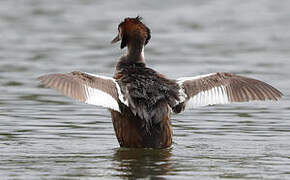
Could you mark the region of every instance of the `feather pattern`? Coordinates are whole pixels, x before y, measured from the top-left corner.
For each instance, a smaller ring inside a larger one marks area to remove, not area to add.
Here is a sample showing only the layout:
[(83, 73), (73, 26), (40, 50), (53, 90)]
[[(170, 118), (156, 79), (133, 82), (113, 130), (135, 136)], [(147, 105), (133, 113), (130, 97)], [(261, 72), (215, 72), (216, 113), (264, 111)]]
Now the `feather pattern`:
[(168, 106), (173, 107), (179, 99), (178, 94), (179, 87), (174, 80), (170, 80), (165, 78), (152, 69), (145, 67), (145, 64), (141, 63), (135, 63), (131, 64), (127, 62), (121, 62), (117, 64), (117, 69), (118, 71), (116, 77), (120, 77), (116, 81), (119, 83), (121, 90), (125, 98), (128, 99), (128, 106), (130, 110), (135, 116), (139, 117), (142, 129), (147, 133), (149, 133), (151, 128), (155, 125), (160, 123), (164, 117), (167, 113)]
[(113, 78), (86, 73), (75, 71), (74, 72), (63, 74), (60, 73), (56, 74), (50, 74), (42, 76), (38, 78), (46, 87), (54, 88), (61, 93), (67, 96), (89, 104), (100, 106), (114, 110), (120, 112), (119, 104), (117, 103), (121, 102), (126, 105), (128, 103), (124, 98), (120, 90), (118, 83)]
[(199, 106), (203, 106), (217, 104), (223, 104), (235, 102), (258, 101), (273, 100), (275, 101), (282, 97), (283, 94), (275, 88), (264, 82), (254, 79), (236, 75), (228, 73), (214, 73), (210, 74), (193, 77), (188, 77), (176, 79), (180, 87), (179, 96), (180, 94), (180, 100), (176, 106), (180, 105), (185, 103), (186, 108), (194, 108)]

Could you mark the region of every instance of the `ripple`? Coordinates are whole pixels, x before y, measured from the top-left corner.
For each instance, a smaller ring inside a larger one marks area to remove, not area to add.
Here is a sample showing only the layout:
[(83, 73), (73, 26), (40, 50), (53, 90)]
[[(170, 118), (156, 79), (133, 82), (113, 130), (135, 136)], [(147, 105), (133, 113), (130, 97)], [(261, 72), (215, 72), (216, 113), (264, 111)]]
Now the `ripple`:
[[(112, 1), (90, 1), (76, 0), (70, 3), (55, 0), (45, 1), (0, 1), (1, 40), (0, 81), (1, 86), (0, 103), (0, 169), (1, 179), (138, 179), (290, 179), (290, 151), (289, 92), (289, 46), (289, 17), (289, 1), (278, 2), (269, 0), (243, 1), (189, 1), (178, 3), (171, 1), (164, 3), (138, 0), (133, 2), (127, 0), (116, 3)], [(244, 103), (196, 108), (177, 115), (172, 115), (173, 137), (173, 147), (169, 149), (133, 149), (119, 148), (110, 116), (107, 110), (77, 102), (63, 96), (53, 90), (44, 88), (34, 77), (51, 72), (69, 72), (76, 70), (104, 74), (111, 76), (117, 59), (127, 51), (119, 49), (119, 45), (109, 45), (109, 41), (117, 33), (117, 26), (123, 16), (134, 16), (138, 14), (143, 15), (145, 23), (152, 29), (152, 38), (145, 49), (147, 65), (172, 78), (222, 71), (232, 72), (265, 80), (285, 93), (285, 97), (279, 102)]]
[(9, 81), (9, 82), (2, 84), (5, 86), (23, 86), (23, 83), (22, 82), (14, 81)]

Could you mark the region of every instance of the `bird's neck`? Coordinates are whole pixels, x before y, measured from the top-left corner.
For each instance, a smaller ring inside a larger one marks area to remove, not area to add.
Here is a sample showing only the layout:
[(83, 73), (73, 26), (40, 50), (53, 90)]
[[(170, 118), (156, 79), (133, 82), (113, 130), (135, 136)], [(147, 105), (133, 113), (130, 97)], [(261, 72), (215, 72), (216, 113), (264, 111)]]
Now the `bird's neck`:
[(141, 62), (145, 63), (144, 50), (144, 42), (141, 40), (133, 40), (135, 41), (130, 41), (127, 45), (128, 49), (127, 47), (127, 56), (128, 60), (134, 62), (139, 63), (143, 63)]

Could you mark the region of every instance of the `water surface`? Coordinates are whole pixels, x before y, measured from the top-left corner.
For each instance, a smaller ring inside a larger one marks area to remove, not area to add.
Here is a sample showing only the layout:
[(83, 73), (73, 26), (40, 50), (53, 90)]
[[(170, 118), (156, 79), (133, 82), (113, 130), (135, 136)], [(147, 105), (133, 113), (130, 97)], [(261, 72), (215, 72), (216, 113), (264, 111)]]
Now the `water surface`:
[[(2, 179), (125, 179), (129, 178), (164, 179), (290, 179), (290, 105), (289, 101), (290, 51), (290, 1), (255, 0), (237, 1), (166, 1), (108, 1), (77, 0), (71, 1), (45, 0), (1, 0), (0, 5), (0, 138), (0, 173)], [(125, 17), (138, 15), (144, 16), (144, 22), (152, 29), (152, 39), (146, 48), (145, 53), (148, 65), (171, 78), (226, 71), (263, 80), (280, 89), (285, 95), (280, 102), (247, 103), (210, 106), (187, 111), (180, 115), (172, 115), (172, 122), (174, 133), (174, 143), (172, 148), (162, 150), (140, 149), (124, 149), (118, 147), (108, 110), (80, 103), (65, 97), (50, 89), (41, 88), (36, 79), (39, 75), (55, 72), (67, 72), (78, 70), (111, 76), (114, 70), (115, 61), (126, 51), (119, 51), (119, 45), (109, 45), (110, 40), (116, 35), (118, 23)]]

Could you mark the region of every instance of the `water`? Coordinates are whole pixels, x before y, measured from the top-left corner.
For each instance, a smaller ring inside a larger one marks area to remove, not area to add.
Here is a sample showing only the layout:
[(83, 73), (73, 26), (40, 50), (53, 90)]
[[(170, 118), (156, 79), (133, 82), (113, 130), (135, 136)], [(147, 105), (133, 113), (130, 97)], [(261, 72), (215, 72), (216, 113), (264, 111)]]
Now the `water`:
[[(72, 1), (44, 0), (1, 0), (0, 5), (0, 162), (1, 179), (131, 179), (138, 178), (155, 179), (290, 179), (290, 100), (289, 96), (290, 56), (290, 1), (277, 1), (268, 0), (244, 1), (166, 1), (110, 1), (76, 0)], [(152, 29), (152, 39), (145, 51), (148, 65), (171, 78), (204, 74), (220, 71), (231, 72), (264, 80), (281, 90), (286, 96), (279, 102), (248, 103), (212, 106), (187, 111), (180, 115), (173, 115), (172, 120), (174, 135), (173, 148), (164, 150), (120, 149), (114, 134), (110, 116), (107, 110), (76, 102), (59, 94), (53, 90), (41, 88), (36, 78), (40, 75), (52, 72), (67, 72), (78, 70), (111, 76), (113, 72), (116, 60), (124, 51), (119, 51), (119, 45), (108, 44), (116, 34), (118, 24), (124, 17), (142, 15), (145, 23)]]

